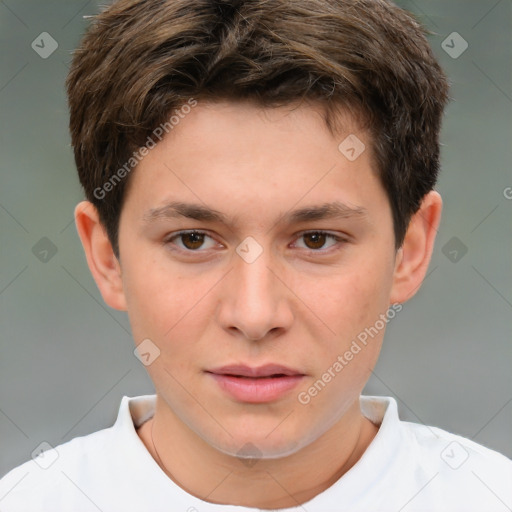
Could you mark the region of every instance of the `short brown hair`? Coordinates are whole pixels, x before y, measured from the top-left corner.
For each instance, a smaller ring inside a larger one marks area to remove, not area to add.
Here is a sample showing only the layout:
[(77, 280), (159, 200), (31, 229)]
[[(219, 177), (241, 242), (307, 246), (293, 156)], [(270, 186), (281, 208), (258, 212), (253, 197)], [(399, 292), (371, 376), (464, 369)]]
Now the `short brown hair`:
[(310, 99), (322, 106), (326, 123), (332, 134), (340, 107), (356, 115), (370, 130), (373, 153), (380, 178), (388, 196), (393, 214), (396, 248), (402, 244), (411, 215), (418, 210), (423, 196), (435, 186), (439, 167), (439, 136), (442, 114), (448, 98), (447, 80), (433, 54), (426, 37), (427, 32), (408, 12), (385, 0), (261, 0), (235, 1), (205, 0), (119, 0), (94, 18), (74, 56), (67, 82), (70, 111), (70, 128), (78, 174), (88, 199), (97, 207), (100, 218), (118, 256), (118, 224), (129, 175), (108, 187), (108, 194), (97, 193), (149, 138), (154, 128), (166, 122), (172, 111), (194, 98), (214, 100), (251, 100), (262, 106), (279, 106)]

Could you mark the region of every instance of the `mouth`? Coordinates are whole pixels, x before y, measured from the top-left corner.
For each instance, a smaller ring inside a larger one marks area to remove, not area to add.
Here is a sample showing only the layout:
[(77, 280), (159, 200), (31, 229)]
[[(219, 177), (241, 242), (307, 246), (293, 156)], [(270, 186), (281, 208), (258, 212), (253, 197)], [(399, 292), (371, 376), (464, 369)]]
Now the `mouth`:
[(270, 364), (258, 367), (251, 367), (243, 365), (229, 365), (207, 371), (205, 372), (211, 376), (218, 385), (221, 390), (237, 401), (249, 403), (262, 403), (274, 401), (284, 396), (292, 389), (305, 377), (304, 373), (281, 365)]

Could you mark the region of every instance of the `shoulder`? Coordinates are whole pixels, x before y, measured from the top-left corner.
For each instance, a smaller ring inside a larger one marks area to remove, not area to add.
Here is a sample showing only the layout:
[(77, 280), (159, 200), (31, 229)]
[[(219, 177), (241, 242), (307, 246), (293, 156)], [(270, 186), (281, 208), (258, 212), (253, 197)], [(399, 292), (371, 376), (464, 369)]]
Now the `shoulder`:
[(362, 396), (361, 400), (363, 413), (373, 422), (380, 425), (379, 432), (387, 444), (392, 444), (396, 450), (403, 451), (407, 454), (405, 458), (411, 461), (421, 462), (422, 466), (443, 471), (447, 470), (456, 471), (464, 467), (472, 469), (479, 468), (479, 470), (489, 474), (500, 473), (510, 474), (512, 470), (512, 461), (504, 455), (469, 439), (440, 428), (401, 420), (398, 414), (397, 402), (392, 397), (380, 397)]
[(374, 474), (372, 500), (382, 499), (383, 488), (395, 510), (401, 510), (407, 503), (407, 510), (446, 512), (491, 512), (512, 509), (512, 461), (504, 455), (471, 440), (439, 428), (400, 420), (396, 402), (392, 397), (362, 397), (361, 404), (364, 415), (380, 426), (376, 437), (363, 457), (365, 475)]
[[(107, 428), (82, 437), (78, 437), (55, 447), (50, 446), (36, 457), (16, 467), (6, 474), (0, 481), (0, 507), (2, 511), (13, 512), (29, 510), (33, 512), (53, 509), (58, 510), (60, 504), (71, 503), (84, 503), (87, 507), (87, 498), (75, 481), (78, 474), (82, 481), (87, 481), (89, 475), (95, 474), (95, 478), (108, 478), (108, 465), (109, 448), (112, 428)], [(102, 471), (107, 473), (102, 475)]]
[(477, 461), (481, 467), (488, 467), (491, 469), (495, 467), (505, 470), (512, 470), (512, 461), (504, 455), (492, 449), (488, 448), (469, 439), (434, 426), (429, 426), (403, 421), (401, 423), (407, 436), (413, 441), (418, 450), (418, 453), (428, 459), (432, 457), (437, 465), (439, 460), (444, 462), (447, 467), (455, 470), (463, 466), (467, 462)]
[[(153, 414), (156, 396), (151, 394), (133, 397), (122, 396), (115, 425), (75, 439), (49, 449), (7, 473), (0, 481), (0, 511), (5, 512), (15, 512), (28, 511), (33, 512), (69, 510), (114, 510), (120, 507), (119, 499), (123, 498), (123, 510), (138, 510), (144, 508), (142, 500), (154, 494), (154, 489), (168, 480), (164, 473), (160, 475), (158, 466), (153, 460), (137, 435), (136, 428)], [(145, 496), (140, 496), (140, 488), (126, 482), (143, 482), (148, 491)]]
[(444, 496), (457, 494), (461, 505), (466, 504), (468, 510), (478, 510), (481, 505), (487, 510), (500, 510), (512, 506), (512, 461), (504, 455), (464, 437), (449, 432), (437, 427), (428, 426), (406, 422), (401, 422), (404, 434), (408, 439), (408, 445), (417, 467), (431, 482), (432, 491)]

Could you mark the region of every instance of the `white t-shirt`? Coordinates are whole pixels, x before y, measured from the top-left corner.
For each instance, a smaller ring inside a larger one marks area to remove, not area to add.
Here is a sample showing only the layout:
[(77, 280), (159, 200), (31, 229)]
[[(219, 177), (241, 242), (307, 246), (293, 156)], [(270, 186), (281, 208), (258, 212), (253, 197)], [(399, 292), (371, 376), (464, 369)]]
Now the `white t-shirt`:
[[(364, 415), (380, 426), (376, 436), (359, 461), (333, 485), (309, 501), (295, 508), (280, 509), (289, 512), (358, 512), (406, 512), (417, 511), (504, 512), (512, 510), (512, 461), (500, 454), (466, 439), (434, 427), (429, 427), (399, 420), (396, 401), (392, 398), (362, 396), (361, 408)], [(261, 509), (209, 503), (191, 495), (174, 483), (160, 468), (137, 435), (136, 428), (153, 415), (156, 395), (122, 398), (116, 423), (111, 427), (64, 443), (15, 468), (0, 480), (0, 512), (131, 512), (243, 512), (255, 512)]]

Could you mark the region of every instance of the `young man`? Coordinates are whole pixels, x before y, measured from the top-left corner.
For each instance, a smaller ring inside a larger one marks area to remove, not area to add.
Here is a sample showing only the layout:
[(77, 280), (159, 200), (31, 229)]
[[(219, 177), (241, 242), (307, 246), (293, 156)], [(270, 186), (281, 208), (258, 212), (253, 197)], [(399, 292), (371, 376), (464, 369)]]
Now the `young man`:
[(448, 86), (420, 27), (406, 12), (383, 0), (258, 0), (231, 2), (208, 0), (120, 0), (96, 17), (76, 53), (68, 80), (72, 140), (80, 179), (88, 198), (74, 212), (89, 267), (108, 306), (128, 312), (138, 355), (154, 382), (157, 395), (123, 398), (115, 426), (55, 447), (58, 459), (44, 464), (45, 454), (11, 471), (0, 483), (0, 511), (212, 511), (280, 509), (314, 512), (343, 511), (500, 511), (512, 508), (512, 462), (502, 455), (441, 429), (399, 421), (393, 398), (360, 396), (379, 355), (386, 324), (419, 288), (427, 270), (441, 213), (441, 198), (434, 188), (439, 166), (439, 129)]

